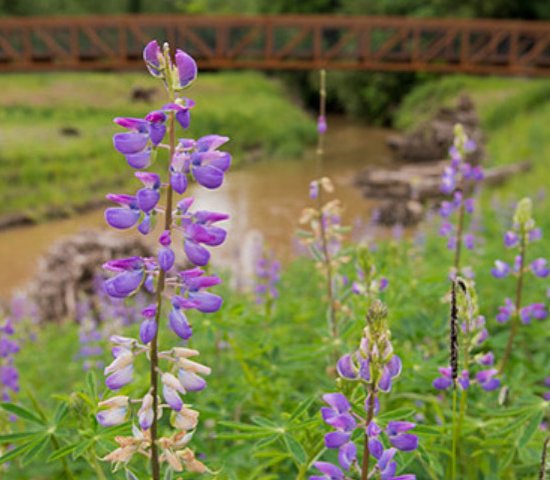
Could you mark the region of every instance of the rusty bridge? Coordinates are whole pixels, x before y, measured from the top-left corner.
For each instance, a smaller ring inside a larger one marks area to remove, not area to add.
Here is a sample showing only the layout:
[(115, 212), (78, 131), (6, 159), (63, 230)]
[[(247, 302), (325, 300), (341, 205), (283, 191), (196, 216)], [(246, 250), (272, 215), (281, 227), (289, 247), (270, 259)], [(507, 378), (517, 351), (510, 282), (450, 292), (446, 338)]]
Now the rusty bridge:
[(166, 40), (194, 55), (202, 69), (316, 69), (320, 68), (354, 70), (456, 72), (481, 74), (550, 76), (550, 22), (490, 20), (426, 19), (398, 17), (357, 17), (320, 15), (304, 16), (194, 16), (172, 15), (125, 15), (115, 16), (0, 18), (0, 72), (68, 70), (122, 70), (142, 68), (141, 50), (150, 39)]

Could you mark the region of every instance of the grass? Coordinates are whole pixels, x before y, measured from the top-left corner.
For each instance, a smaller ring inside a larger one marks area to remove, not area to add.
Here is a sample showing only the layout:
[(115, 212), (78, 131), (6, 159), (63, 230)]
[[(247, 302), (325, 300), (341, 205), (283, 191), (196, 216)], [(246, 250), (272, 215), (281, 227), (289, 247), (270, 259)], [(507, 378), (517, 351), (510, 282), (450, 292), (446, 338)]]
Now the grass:
[[(38, 218), (48, 210), (64, 210), (96, 200), (112, 189), (129, 186), (127, 169), (123, 157), (112, 149), (111, 135), (119, 130), (111, 121), (116, 116), (141, 116), (166, 102), (160, 83), (144, 74), (57, 73), (40, 75), (30, 74), (4, 75), (0, 77), (0, 142), (1, 190), (0, 216), (10, 213), (23, 213)], [(257, 72), (202, 74), (201, 80), (186, 93), (198, 103), (192, 114), (192, 125), (186, 135), (195, 136), (214, 133), (232, 136), (230, 148), (236, 165), (243, 164), (250, 152), (262, 157), (289, 157), (299, 155), (304, 147), (315, 139), (314, 122), (287, 98), (282, 84)], [(137, 86), (158, 89), (151, 104), (131, 101), (130, 91)], [(60, 134), (63, 128), (77, 128), (78, 135), (68, 136)]]

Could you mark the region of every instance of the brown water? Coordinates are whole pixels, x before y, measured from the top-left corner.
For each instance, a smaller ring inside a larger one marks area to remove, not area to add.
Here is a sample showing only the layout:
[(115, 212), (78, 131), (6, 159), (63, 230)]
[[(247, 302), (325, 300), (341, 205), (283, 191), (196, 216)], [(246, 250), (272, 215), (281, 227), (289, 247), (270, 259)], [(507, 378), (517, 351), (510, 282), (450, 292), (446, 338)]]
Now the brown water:
[[(222, 187), (214, 192), (199, 187), (191, 189), (195, 199), (195, 207), (231, 213), (231, 220), (225, 223), (229, 233), (226, 243), (214, 250), (213, 261), (218, 264), (239, 269), (238, 257), (243, 244), (249, 244), (250, 238), (260, 234), (280, 258), (287, 261), (295, 252), (293, 237), (298, 225), (298, 219), (303, 208), (311, 203), (308, 196), (309, 182), (322, 174), (331, 177), (336, 187), (335, 196), (341, 200), (344, 207), (343, 218), (344, 223), (351, 224), (357, 221), (368, 222), (374, 203), (364, 199), (358, 189), (353, 186), (353, 177), (356, 172), (368, 165), (388, 163), (391, 158), (384, 141), (389, 131), (359, 125), (340, 119), (334, 119), (330, 124), (326, 139), (325, 157), (320, 173), (314, 148), (307, 152), (302, 160), (269, 161), (252, 164), (230, 173)], [(103, 210), (97, 210), (68, 219), (53, 221), (33, 226), (22, 227), (0, 232), (0, 297), (4, 297), (15, 289), (24, 285), (33, 274), (38, 258), (58, 239), (85, 229), (108, 229), (103, 219)], [(134, 233), (121, 232), (122, 236)]]

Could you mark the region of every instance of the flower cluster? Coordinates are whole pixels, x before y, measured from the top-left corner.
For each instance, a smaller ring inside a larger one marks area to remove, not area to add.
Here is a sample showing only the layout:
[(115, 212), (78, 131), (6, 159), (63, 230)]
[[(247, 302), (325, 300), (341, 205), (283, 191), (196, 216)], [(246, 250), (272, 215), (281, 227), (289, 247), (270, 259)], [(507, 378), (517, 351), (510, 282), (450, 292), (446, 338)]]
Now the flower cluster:
[[(441, 202), (439, 211), (442, 221), (439, 231), (440, 235), (447, 238), (447, 248), (455, 251), (460, 250), (463, 244), (467, 249), (473, 249), (475, 245), (475, 239), (474, 234), (466, 229), (465, 216), (474, 212), (475, 202), (473, 198), (466, 196), (474, 190), (476, 183), (483, 181), (484, 175), (481, 166), (471, 164), (468, 160), (468, 155), (475, 151), (476, 145), (474, 141), (468, 138), (461, 124), (457, 124), (455, 128), (453, 145), (449, 148), (450, 164), (444, 170), (441, 181), (441, 192), (452, 198)], [(460, 273), (460, 253), (457, 253), (455, 260), (453, 276)], [(451, 220), (456, 215), (456, 224)]]
[(272, 305), (274, 301), (278, 298), (279, 294), (277, 286), (280, 280), (281, 263), (275, 258), (273, 251), (267, 252), (264, 248), (261, 255), (256, 262), (255, 271), (255, 282), (254, 291), (257, 305), (258, 304)]
[[(362, 414), (356, 411), (343, 393), (330, 393), (323, 396), (326, 406), (321, 409), (322, 420), (334, 430), (325, 435), (325, 446), (329, 449), (338, 449), (338, 466), (327, 462), (316, 462), (315, 466), (323, 475), (310, 476), (310, 480), (355, 478), (355, 473), (363, 478), (381, 478), (385, 480), (413, 480), (415, 475), (396, 475), (397, 464), (394, 458), (397, 451), (414, 451), (418, 446), (418, 437), (410, 432), (416, 425), (407, 421), (395, 420), (389, 421), (384, 425), (375, 419), (380, 410), (379, 393), (390, 393), (394, 379), (400, 375), (402, 368), (401, 359), (394, 353), (386, 320), (387, 310), (379, 300), (372, 302), (367, 318), (367, 325), (364, 329), (359, 348), (354, 353), (344, 355), (337, 363), (337, 373), (343, 381), (356, 382), (364, 386), (362, 402)], [(360, 462), (354, 433), (358, 428), (365, 434), (360, 437), (363, 442), (363, 457)], [(370, 457), (374, 458), (375, 464), (370, 468)]]
[[(456, 364), (457, 371), (456, 384), (463, 390), (468, 390), (474, 383), (486, 391), (493, 391), (500, 387), (501, 383), (497, 377), (498, 371), (494, 366), (495, 358), (493, 351), (484, 350), (484, 344), (489, 336), (484, 315), (479, 315), (476, 296), (472, 281), (458, 277), (453, 283), (453, 291), (452, 310), (456, 312), (456, 321), (460, 321), (461, 346), (462, 369), (459, 368), (459, 361), (457, 357)], [(434, 379), (432, 386), (438, 390), (446, 390), (456, 385), (453, 379), (453, 370), (452, 366), (439, 368), (440, 376)]]
[(326, 285), (326, 294), (329, 305), (328, 311), (329, 327), (332, 337), (336, 339), (338, 330), (337, 311), (343, 307), (338, 299), (344, 295), (343, 291), (346, 281), (338, 272), (339, 268), (350, 260), (342, 247), (345, 234), (349, 230), (341, 225), (341, 206), (339, 200), (335, 199), (324, 203), (324, 194), (330, 194), (334, 192), (333, 183), (326, 177), (310, 182), (309, 196), (312, 200), (316, 200), (316, 208), (306, 208), (301, 215), (300, 221), (301, 225), (309, 225), (309, 231), (299, 231), (299, 235), (303, 243), (309, 250), (316, 262), (316, 267), (324, 274)]
[(15, 331), (13, 319), (8, 317), (4, 321), (3, 325), (0, 325), (0, 398), (4, 401), (9, 401), (11, 394), (19, 392), (19, 375), (14, 363), (14, 355), (19, 352), (20, 348), (19, 344), (14, 338)]
[[(491, 271), (494, 278), (501, 279), (511, 276), (524, 279), (525, 274), (530, 273), (537, 278), (547, 278), (550, 274), (550, 264), (545, 258), (538, 258), (527, 264), (527, 249), (528, 245), (541, 239), (542, 235), (541, 229), (537, 228), (531, 214), (532, 207), (530, 199), (524, 199), (518, 204), (513, 223), (512, 229), (506, 232), (503, 240), (506, 248), (516, 250), (517, 253), (512, 264), (497, 259)], [(544, 302), (537, 302), (524, 306), (515, 304), (511, 298), (506, 298), (504, 305), (500, 307), (496, 318), (499, 323), (505, 323), (518, 314), (522, 324), (528, 324), (533, 320), (545, 320), (548, 316), (548, 309)]]
[[(160, 465), (165, 462), (172, 471), (206, 472), (207, 468), (197, 459), (188, 445), (197, 426), (199, 414), (183, 401), (187, 394), (206, 388), (204, 377), (210, 374), (210, 368), (190, 359), (200, 354), (195, 350), (178, 346), (162, 351), (158, 348), (159, 325), (166, 314), (169, 329), (181, 340), (188, 341), (194, 333), (188, 315), (193, 311), (212, 314), (221, 308), (222, 298), (208, 290), (221, 282), (216, 275), (208, 275), (200, 268), (208, 264), (211, 255), (207, 248), (223, 244), (227, 232), (216, 224), (228, 218), (226, 214), (203, 210), (191, 211), (193, 199), (188, 197), (176, 201), (175, 194), (185, 194), (190, 179), (209, 189), (219, 188), (231, 163), (231, 155), (217, 149), (229, 139), (223, 136), (209, 135), (195, 140), (186, 138), (176, 139), (176, 123), (186, 129), (190, 122), (190, 110), (195, 103), (179, 94), (198, 75), (195, 61), (183, 51), (177, 50), (173, 60), (167, 43), (162, 50), (154, 40), (145, 47), (144, 58), (150, 74), (163, 80), (169, 95), (169, 102), (160, 109), (149, 113), (144, 119), (118, 118), (114, 121), (129, 131), (114, 136), (114, 147), (125, 156), (130, 166), (137, 169), (147, 168), (163, 150), (167, 152), (166, 182), (159, 174), (140, 170), (135, 174), (143, 186), (133, 195), (108, 195), (120, 206), (107, 209), (105, 215), (107, 222), (115, 228), (124, 229), (136, 226), (143, 235), (152, 232), (158, 216), (164, 215), (163, 227), (159, 235), (157, 257), (128, 257), (107, 262), (103, 267), (114, 274), (104, 282), (104, 290), (113, 298), (125, 298), (144, 289), (155, 294), (156, 302), (145, 306), (141, 312), (142, 321), (138, 339), (115, 335), (111, 336), (113, 360), (105, 369), (107, 388), (118, 391), (133, 382), (138, 356), (150, 361), (151, 385), (141, 399), (120, 393), (101, 402), (97, 420), (104, 426), (117, 425), (130, 418), (135, 420), (132, 437), (117, 437), (118, 448), (104, 458), (116, 465), (127, 464), (136, 452), (150, 458), (153, 480), (160, 478)], [(161, 436), (156, 422), (165, 410), (171, 411), (170, 421), (177, 432), (170, 436)], [(176, 267), (176, 254), (173, 244), (181, 243), (191, 268), (180, 270)], [(166, 200), (165, 206), (158, 205), (164, 191)], [(166, 313), (162, 307), (165, 298), (169, 307)]]

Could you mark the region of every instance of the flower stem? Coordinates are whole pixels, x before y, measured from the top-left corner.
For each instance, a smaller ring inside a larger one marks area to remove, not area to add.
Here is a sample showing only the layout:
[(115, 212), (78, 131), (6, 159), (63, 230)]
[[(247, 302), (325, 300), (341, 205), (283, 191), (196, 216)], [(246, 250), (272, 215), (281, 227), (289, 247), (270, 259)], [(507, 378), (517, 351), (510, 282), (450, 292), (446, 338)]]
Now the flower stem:
[[(163, 295), (166, 279), (165, 272), (161, 269), (159, 274), (156, 292), (156, 312), (155, 321), (157, 325), (155, 336), (151, 342), (150, 361), (150, 372), (151, 394), (153, 398), (153, 421), (150, 429), (151, 437), (151, 458), (152, 480), (160, 480), (160, 466), (157, 443), (158, 432), (157, 431), (158, 422), (157, 418), (158, 404), (158, 335), (162, 305)], [(165, 230), (171, 230), (172, 224), (172, 217), (173, 191), (171, 185), (168, 185), (166, 195)], [(175, 148), (174, 113), (171, 111), (169, 119), (170, 159), (174, 156)]]
[(455, 249), (454, 263), (454, 267), (457, 275), (458, 274), (460, 267), (461, 254), (462, 246), (462, 239), (464, 227), (465, 215), (464, 199), (461, 199), (458, 215), (457, 233)]
[(328, 313), (329, 327), (330, 334), (331, 334), (334, 341), (338, 338), (338, 330), (333, 285), (333, 277), (331, 256), (329, 251), (325, 221), (325, 216), (323, 211), (322, 194), (320, 190), (318, 197), (320, 220), (320, 225), (321, 247), (323, 255), (323, 262), (325, 267), (326, 289), (329, 305)]
[(369, 470), (370, 454), (369, 447), (367, 429), (374, 417), (375, 397), (373, 389), (371, 389), (369, 398), (365, 430), (364, 439), (364, 446), (362, 462), (361, 475), (361, 480), (367, 480), (369, 477)]
[(547, 460), (547, 455), (550, 443), (550, 436), (547, 436), (544, 442), (542, 451), (540, 468), (539, 475), (539, 480), (546, 480), (547, 476), (546, 477), (547, 466), (546, 468)]
[(451, 461), (451, 480), (456, 480), (457, 468), (457, 423), (456, 419), (457, 401), (457, 389), (456, 382), (453, 386), (452, 411), (452, 438)]
[(520, 262), (518, 276), (516, 284), (515, 307), (515, 312), (512, 318), (512, 323), (506, 347), (499, 370), (499, 374), (503, 372), (510, 357), (513, 346), (514, 340), (517, 334), (520, 318), (520, 313), (522, 301), (522, 295), (524, 279), (524, 274), (526, 250), (526, 233), (522, 229), (520, 237)]

